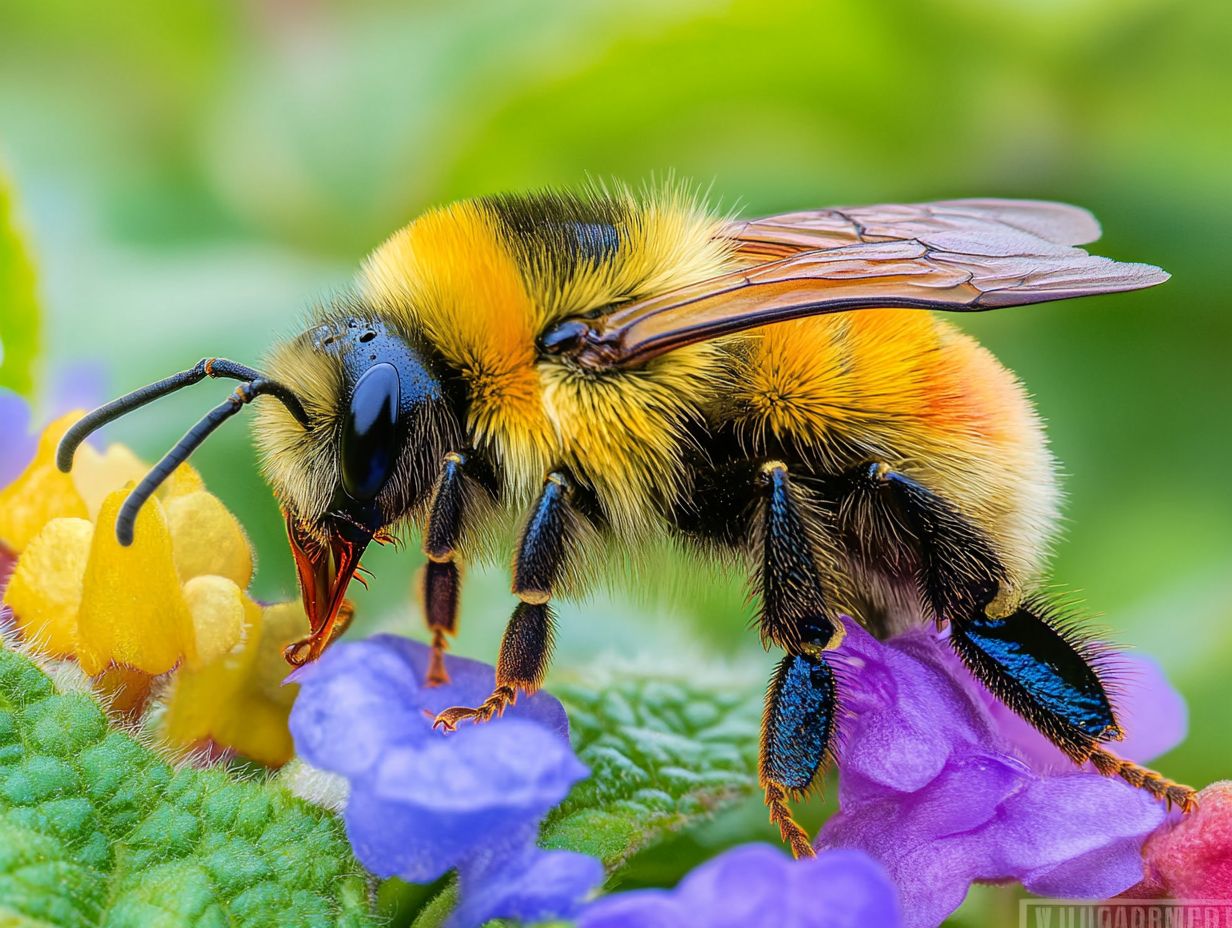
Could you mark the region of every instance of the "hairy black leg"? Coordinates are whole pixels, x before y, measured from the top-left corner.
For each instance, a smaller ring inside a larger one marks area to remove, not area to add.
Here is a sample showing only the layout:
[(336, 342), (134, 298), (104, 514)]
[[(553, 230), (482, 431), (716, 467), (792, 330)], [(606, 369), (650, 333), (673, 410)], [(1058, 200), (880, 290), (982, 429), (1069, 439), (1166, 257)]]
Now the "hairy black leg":
[(820, 524), (821, 515), (811, 509), (807, 499), (792, 482), (785, 465), (771, 461), (764, 466), (759, 476), (763, 497), (759, 530), (761, 565), (756, 587), (761, 597), (759, 628), (764, 644), (775, 644), (792, 654), (807, 649), (818, 650), (837, 646), (842, 637), (842, 626), (823, 587), (818, 565), (825, 543)]
[(882, 463), (871, 463), (848, 475), (849, 495), (839, 504), (840, 523), (862, 559), (892, 574), (913, 576), (924, 608), (939, 623), (950, 623), (950, 642), (965, 664), (993, 694), (1052, 741), (1078, 764), (1091, 760), (1102, 773), (1116, 775), (1166, 801), (1189, 807), (1193, 791), (1116, 756), (1099, 745), (1122, 737), (1106, 687), (1098, 672), (1100, 650), (1084, 640), (1039, 597), (1018, 598), (1008, 587), (1008, 573), (987, 536), (948, 501)]
[(433, 725), (452, 731), (461, 720), (487, 721), (515, 702), (519, 692), (531, 694), (539, 689), (549, 664), (553, 641), (554, 616), (547, 604), (563, 574), (570, 545), (576, 541), (577, 514), (571, 509), (569, 499), (572, 489), (568, 479), (563, 473), (553, 472), (547, 478), (520, 538), (514, 565), (513, 591), (520, 601), (507, 625), (500, 647), (496, 670), (496, 685), (491, 695), (478, 707), (452, 707), (438, 714)]
[(829, 760), (835, 724), (836, 692), (833, 672), (822, 654), (788, 654), (780, 663), (768, 687), (762, 721), (762, 740), (759, 765), (759, 778), (771, 819), (796, 858), (814, 856), (808, 833), (792, 817), (788, 801), (807, 792)]
[(450, 452), (444, 456), (441, 473), (432, 491), (422, 543), (423, 550), (428, 559), (422, 578), (422, 591), (426, 624), (432, 635), (432, 652), (425, 682), (430, 687), (450, 682), (444, 663), (444, 654), (448, 646), (448, 637), (456, 634), (461, 575), (457, 548), (462, 530), (465, 511), (465, 456), (457, 452)]
[(814, 854), (807, 832), (793, 819), (787, 802), (801, 795), (814, 783), (829, 758), (833, 733), (836, 698), (834, 676), (822, 653), (840, 644), (844, 631), (824, 586), (818, 561), (828, 553), (819, 515), (791, 482), (786, 466), (772, 461), (762, 468), (759, 478), (763, 496), (756, 536), (760, 542), (760, 577), (756, 585), (761, 595), (760, 628), (763, 644), (775, 644), (787, 651), (768, 687), (762, 724), (759, 777), (771, 818), (797, 858)]

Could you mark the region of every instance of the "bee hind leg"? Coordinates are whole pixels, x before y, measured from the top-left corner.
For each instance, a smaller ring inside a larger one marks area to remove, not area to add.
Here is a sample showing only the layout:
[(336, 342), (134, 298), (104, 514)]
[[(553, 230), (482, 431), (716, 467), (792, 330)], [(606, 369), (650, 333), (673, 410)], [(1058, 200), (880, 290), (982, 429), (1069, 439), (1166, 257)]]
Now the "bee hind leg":
[(759, 767), (759, 780), (772, 823), (778, 826), (781, 836), (796, 858), (815, 856), (808, 833), (793, 817), (788, 803), (808, 792), (830, 761), (835, 722), (836, 692), (833, 671), (823, 655), (788, 654), (780, 663), (768, 687), (763, 715)]
[(1083, 640), (1059, 618), (1046, 602), (1029, 597), (1010, 615), (996, 619), (980, 613), (952, 623), (951, 643), (968, 667), (995, 696), (1036, 727), (1078, 765), (1089, 761), (1100, 774), (1119, 778), (1169, 805), (1188, 811), (1195, 807), (1195, 791), (1190, 787), (1178, 784), (1147, 768), (1121, 758), (1101, 745), (1124, 738), (1098, 669), (1103, 662), (1100, 649)]
[(787, 651), (768, 687), (763, 715), (758, 779), (772, 820), (795, 857), (812, 857), (814, 852), (807, 831), (793, 819), (788, 802), (804, 795), (819, 779), (830, 760), (835, 725), (836, 693), (834, 674), (823, 653), (842, 642), (843, 627), (833, 611), (818, 564), (826, 559), (828, 533), (806, 495), (792, 483), (784, 464), (773, 461), (763, 466), (758, 478), (762, 491), (760, 522), (755, 536), (760, 542), (761, 575), (758, 586), (761, 602), (759, 625), (764, 644), (775, 644)]
[(862, 557), (880, 557), (886, 570), (911, 565), (924, 609), (940, 623), (949, 622), (951, 645), (971, 672), (998, 699), (1042, 733), (1078, 765), (1090, 761), (1101, 774), (1118, 777), (1170, 804), (1192, 808), (1194, 791), (1113, 754), (1101, 744), (1123, 738), (1101, 671), (1106, 662), (1104, 650), (1086, 640), (1046, 600), (1035, 596), (1020, 598), (1008, 591), (1007, 572), (988, 537), (949, 502), (904, 475), (876, 462), (850, 474), (851, 495), (840, 508), (840, 523), (845, 511), (851, 532), (857, 524), (878, 541), (879, 554), (870, 543), (861, 546)]
[(565, 474), (553, 472), (546, 480), (521, 536), (515, 561), (513, 591), (520, 600), (505, 630), (498, 655), (494, 691), (477, 707), (456, 706), (445, 710), (436, 716), (433, 725), (450, 732), (462, 721), (486, 722), (516, 702), (519, 693), (532, 694), (538, 690), (549, 666), (554, 636), (554, 616), (548, 604), (554, 589), (563, 575), (577, 519), (569, 504), (572, 487)]

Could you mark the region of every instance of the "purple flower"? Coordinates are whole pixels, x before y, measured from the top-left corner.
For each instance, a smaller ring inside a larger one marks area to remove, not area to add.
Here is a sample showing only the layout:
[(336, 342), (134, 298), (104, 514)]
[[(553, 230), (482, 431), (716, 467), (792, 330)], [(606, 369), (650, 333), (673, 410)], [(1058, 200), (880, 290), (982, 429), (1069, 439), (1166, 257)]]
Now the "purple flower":
[[(1018, 880), (1033, 892), (1052, 896), (1106, 898), (1136, 883), (1142, 876), (1141, 848), (1145, 839), (1165, 818), (1165, 809), (1146, 793), (1072, 764), (1028, 726), (1009, 714), (963, 667), (945, 641), (925, 629), (882, 643), (848, 620), (846, 640), (833, 659), (843, 686), (842, 744), (840, 754), (840, 811), (824, 825), (817, 848), (860, 848), (882, 863), (898, 888), (908, 928), (935, 926), (960, 905), (972, 881)], [(1185, 728), (1184, 708), (1153, 665), (1122, 658), (1123, 667), (1151, 684), (1151, 691), (1127, 685), (1121, 714), (1128, 727), (1142, 726), (1152, 731), (1124, 744), (1126, 756), (1139, 762), (1179, 741)]]
[(9, 390), (0, 388), (0, 487), (4, 487), (16, 479), (35, 454), (36, 437), (30, 432), (31, 418), (29, 406), (23, 398)]
[(783, 853), (766, 845), (753, 844), (733, 848), (693, 870), (674, 890), (638, 890), (607, 896), (589, 905), (577, 920), (579, 928), (684, 928), (695, 925), (719, 928), (895, 928), (902, 923), (894, 887), (882, 867), (862, 852), (842, 850), (825, 852), (813, 859), (793, 861)]
[[(5, 388), (0, 388), (0, 488), (6, 486), (17, 478), (34, 457), (38, 436), (32, 432), (32, 418), (30, 406), (23, 397)], [(92, 409), (104, 393), (105, 374), (99, 365), (75, 364), (54, 377), (51, 384), (49, 401), (45, 406), (52, 419), (74, 408)]]
[(495, 917), (544, 918), (569, 915), (583, 895), (602, 879), (601, 863), (580, 853), (540, 851), (535, 845), (539, 822), (587, 772), (569, 747), (567, 718), (559, 702), (545, 692), (521, 700), (501, 718), (484, 725), (465, 725), (449, 735), (431, 729), (432, 716), (451, 705), (478, 705), (494, 687), (494, 671), (489, 665), (451, 656), (446, 659), (452, 683), (437, 688), (422, 687), (430, 651), (422, 644), (388, 635), (334, 646), (317, 662), (294, 672), (288, 679), (302, 686), (289, 720), (299, 755), (316, 767), (343, 775), (351, 786), (343, 820), (357, 857), (375, 874), (426, 883), (457, 867), (462, 898), (451, 924), (469, 927)]

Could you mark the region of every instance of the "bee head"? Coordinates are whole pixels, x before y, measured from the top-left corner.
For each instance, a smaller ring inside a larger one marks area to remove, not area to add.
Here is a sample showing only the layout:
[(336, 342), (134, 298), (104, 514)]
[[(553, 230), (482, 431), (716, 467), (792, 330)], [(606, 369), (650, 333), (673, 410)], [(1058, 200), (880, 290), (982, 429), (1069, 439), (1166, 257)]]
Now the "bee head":
[(349, 582), (368, 543), (393, 524), (410, 517), (426, 503), (446, 452), (461, 450), (463, 403), (438, 356), (420, 338), (359, 305), (347, 304), (326, 311), (308, 331), (274, 348), (265, 372), (219, 358), (205, 358), (194, 366), (111, 402), (83, 417), (66, 432), (56, 455), (59, 468), (69, 471), (76, 448), (97, 428), (160, 397), (209, 378), (228, 378), (242, 382), (225, 401), (203, 416), (129, 494), (117, 518), (116, 533), (122, 545), (132, 543), (137, 513), (167, 477), (217, 428), (257, 398), (254, 434), (265, 474), (283, 507), (313, 638), (316, 657), (329, 638), (327, 633), (339, 612)]
[(281, 407), (266, 403), (258, 410), (254, 434), (266, 476), (284, 507), (311, 531), (324, 531), (330, 521), (343, 521), (372, 534), (413, 513), (426, 500), (441, 465), (442, 457), (460, 442), (460, 401), (439, 358), (426, 344), (383, 319), (350, 305), (332, 313), (304, 333), (274, 349), (266, 365), (274, 377), (291, 387), (302, 402), (310, 423), (306, 429)]
[(360, 554), (375, 535), (418, 512), (427, 502), (446, 453), (460, 449), (462, 402), (446, 369), (434, 351), (412, 333), (354, 304), (330, 309), (314, 327), (275, 348), (266, 364), (273, 377), (291, 387), (302, 402), (309, 424), (306, 428), (283, 406), (262, 403), (253, 429), (266, 477), (283, 507), (306, 607), (314, 628), (334, 619)]

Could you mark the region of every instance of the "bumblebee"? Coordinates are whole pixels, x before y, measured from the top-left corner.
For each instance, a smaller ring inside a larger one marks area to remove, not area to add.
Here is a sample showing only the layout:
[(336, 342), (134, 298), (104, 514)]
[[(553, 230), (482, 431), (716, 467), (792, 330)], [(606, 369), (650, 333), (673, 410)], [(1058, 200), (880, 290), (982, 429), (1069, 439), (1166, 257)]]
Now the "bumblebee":
[(131, 542), (136, 512), (209, 433), (258, 397), (254, 433), (266, 476), (283, 508), (310, 630), (285, 653), (293, 665), (316, 659), (350, 616), (345, 594), (366, 547), (409, 525), (418, 530), (424, 552), (423, 597), (433, 652), (428, 683), (447, 681), (443, 655), (455, 629), (463, 563), (511, 547), (513, 611), (499, 649), (495, 690), (481, 705), (440, 712), (438, 727), (488, 720), (542, 683), (553, 647), (553, 599), (577, 594), (603, 562), (626, 557), (656, 540), (742, 565), (757, 596), (760, 640), (784, 652), (766, 694), (758, 772), (771, 817), (797, 856), (813, 853), (788, 806), (816, 781), (832, 756), (840, 692), (827, 654), (842, 646), (844, 613), (883, 637), (924, 621), (948, 628), (949, 642), (976, 678), (1070, 757), (1189, 809), (1194, 791), (1118, 757), (1104, 745), (1121, 738), (1099, 654), (1038, 590), (1059, 516), (1055, 466), (1039, 419), (1019, 381), (976, 342), (930, 311), (968, 312), (1150, 287), (1169, 276), (1156, 267), (1094, 257), (1078, 247), (1099, 237), (1098, 223), (1083, 209), (1057, 203), (991, 199), (812, 210), (741, 222), (717, 216), (679, 188), (642, 191), (598, 189), (478, 198), (431, 211), (396, 233), (367, 258), (351, 293), (318, 310), (307, 331), (274, 347), (260, 370), (215, 357), (108, 404), (78, 421), (59, 447), (62, 470), (86, 435), (118, 416), (206, 377), (239, 380), (236, 390), (194, 426), (131, 492), (115, 526), (121, 542)]

